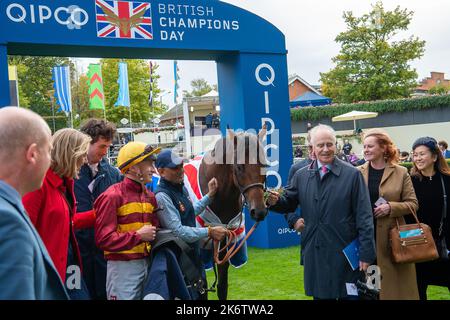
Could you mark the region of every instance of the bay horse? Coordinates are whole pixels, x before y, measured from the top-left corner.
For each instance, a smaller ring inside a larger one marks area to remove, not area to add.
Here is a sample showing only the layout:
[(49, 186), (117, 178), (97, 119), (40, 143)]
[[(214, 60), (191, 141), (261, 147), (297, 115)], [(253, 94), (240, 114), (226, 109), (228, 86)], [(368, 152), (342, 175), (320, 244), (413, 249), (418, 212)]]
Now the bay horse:
[[(227, 225), (240, 214), (242, 214), (244, 203), (248, 208), (251, 218), (257, 221), (263, 220), (268, 212), (264, 201), (265, 183), (266, 178), (265, 171), (267, 164), (262, 140), (266, 132), (265, 126), (258, 134), (245, 132), (237, 133), (228, 129), (227, 136), (222, 138), (217, 141), (213, 150), (205, 153), (198, 170), (199, 187), (202, 194), (206, 194), (208, 190), (208, 182), (215, 177), (218, 182), (218, 190), (209, 207), (220, 220), (223, 225)], [(228, 275), (229, 261), (217, 266), (218, 274), (217, 295), (220, 300), (226, 300), (228, 292)], [(226, 252), (222, 252), (220, 256), (221, 260)]]

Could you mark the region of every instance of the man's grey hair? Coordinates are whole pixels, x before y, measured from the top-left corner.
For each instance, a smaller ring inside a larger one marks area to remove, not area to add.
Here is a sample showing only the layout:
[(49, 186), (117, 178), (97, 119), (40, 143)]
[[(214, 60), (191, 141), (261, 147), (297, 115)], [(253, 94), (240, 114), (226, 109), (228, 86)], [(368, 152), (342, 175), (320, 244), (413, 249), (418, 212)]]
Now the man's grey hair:
[(15, 161), (10, 157), (15, 155), (17, 151), (27, 149), (32, 143), (36, 143), (39, 147), (51, 133), (50, 129), (45, 121), (37, 114), (27, 109), (16, 107), (4, 107), (0, 109), (0, 161)]
[(335, 142), (336, 144), (336, 133), (334, 129), (330, 126), (322, 124), (319, 124), (311, 129), (310, 131), (311, 143), (313, 146), (315, 143), (315, 139), (318, 133), (323, 131), (327, 132), (332, 136), (334, 144)]

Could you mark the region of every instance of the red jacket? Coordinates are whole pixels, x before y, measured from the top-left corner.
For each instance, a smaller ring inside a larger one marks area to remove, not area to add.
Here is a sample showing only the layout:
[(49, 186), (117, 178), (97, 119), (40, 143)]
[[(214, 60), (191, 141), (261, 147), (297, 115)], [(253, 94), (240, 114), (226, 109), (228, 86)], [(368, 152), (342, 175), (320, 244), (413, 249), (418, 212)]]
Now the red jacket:
[[(78, 245), (74, 233), (74, 229), (89, 227), (93, 227), (95, 220), (95, 216), (93, 211), (72, 215), (76, 210), (76, 201), (74, 201), (72, 206), (69, 210), (69, 204), (65, 196), (67, 187), (67, 192), (74, 200), (75, 197), (73, 189), (74, 183), (73, 179), (65, 178), (63, 179), (54, 173), (50, 168), (46, 174), (42, 187), (36, 191), (26, 194), (22, 200), (25, 208), (31, 220), (41, 237), (50, 255), (63, 282), (65, 282), (66, 274), (69, 239), (70, 239), (76, 258), (81, 269), (81, 260)], [(73, 227), (70, 228), (71, 223)]]
[(136, 231), (145, 225), (152, 225), (158, 228), (159, 222), (156, 214), (157, 206), (154, 194), (150, 192), (143, 192), (142, 188), (140, 184), (129, 179), (125, 178), (122, 182), (112, 185), (103, 193), (98, 197), (94, 204), (94, 208), (96, 212), (95, 233), (95, 240), (97, 245), (100, 249), (105, 251), (105, 260), (112, 260), (126, 261), (131, 260), (140, 259), (149, 256), (150, 244), (142, 240), (140, 236)]

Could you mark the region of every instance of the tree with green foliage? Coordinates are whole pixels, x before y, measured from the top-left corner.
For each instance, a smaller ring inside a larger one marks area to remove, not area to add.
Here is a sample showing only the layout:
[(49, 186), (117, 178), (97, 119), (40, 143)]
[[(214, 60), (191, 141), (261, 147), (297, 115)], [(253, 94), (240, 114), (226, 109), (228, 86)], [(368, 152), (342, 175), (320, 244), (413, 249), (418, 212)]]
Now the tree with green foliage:
[(450, 87), (449, 86), (445, 86), (441, 84), (438, 84), (429, 89), (428, 93), (430, 94), (445, 95), (450, 91)]
[[(149, 107), (149, 91), (150, 87), (149, 70), (149, 65), (146, 60), (138, 59), (127, 59), (122, 61), (127, 62), (129, 88), (132, 118), (133, 123), (142, 122), (147, 122), (156, 115), (163, 113), (165, 109), (157, 99), (161, 91), (158, 87), (158, 80), (160, 77), (156, 72), (159, 66), (156, 64), (153, 65), (153, 73), (152, 77), (153, 81), (153, 106)], [(119, 91), (119, 86), (117, 82), (119, 73), (119, 69), (118, 65), (121, 60), (117, 59), (102, 59), (101, 62), (105, 98), (106, 116), (108, 120), (118, 124), (122, 118), (129, 119), (129, 108), (121, 106), (114, 106), (117, 100)]]
[(211, 86), (206, 80), (202, 78), (198, 78), (191, 81), (190, 86), (191, 84), (192, 91), (190, 92), (184, 90), (184, 97), (198, 97), (206, 94), (213, 90), (217, 90), (217, 85), (213, 85)]
[[(43, 117), (47, 122), (52, 130), (56, 130), (70, 126), (70, 121), (64, 112), (58, 112), (59, 106), (55, 103), (52, 73), (52, 68), (59, 65), (69, 65), (72, 72), (75, 68), (68, 58), (56, 57), (19, 56), (18, 56), (8, 56), (8, 65), (17, 65), (19, 84), (19, 99), (21, 107), (29, 108)], [(53, 116), (52, 103), (54, 107), (55, 118), (53, 123)]]
[(74, 116), (74, 127), (79, 127), (82, 122), (87, 119), (92, 118), (103, 118), (103, 110), (89, 110), (89, 96), (88, 91), (89, 87), (88, 82), (88, 77), (84, 74), (80, 74), (77, 78), (77, 74), (76, 72), (72, 79), (71, 85), (72, 99), (72, 104)]
[(345, 12), (343, 16), (348, 29), (340, 33), (334, 40), (341, 45), (340, 53), (332, 59), (336, 67), (328, 72), (321, 73), (322, 91), (324, 95), (332, 98), (336, 102), (347, 102), (367, 101), (408, 97), (413, 89), (417, 84), (417, 74), (415, 69), (411, 68), (410, 62), (423, 56), (425, 43), (414, 36), (401, 40), (393, 40), (399, 31), (407, 30), (414, 12), (398, 7), (392, 11), (385, 11), (381, 2), (377, 2), (369, 13), (356, 18), (351, 11)]

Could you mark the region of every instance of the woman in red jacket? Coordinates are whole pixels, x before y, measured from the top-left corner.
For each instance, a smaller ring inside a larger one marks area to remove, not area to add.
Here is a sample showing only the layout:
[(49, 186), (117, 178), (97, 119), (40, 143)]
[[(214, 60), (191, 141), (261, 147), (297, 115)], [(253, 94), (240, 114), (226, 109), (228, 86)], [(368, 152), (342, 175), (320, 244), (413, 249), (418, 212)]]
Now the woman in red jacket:
[(87, 152), (91, 138), (75, 129), (66, 128), (58, 131), (54, 134), (52, 140), (51, 165), (47, 173), (41, 188), (24, 196), (23, 201), (24, 206), (41, 237), (51, 257), (62, 280), (72, 299), (89, 299), (81, 274), (81, 260), (77, 242), (74, 233), (74, 229), (93, 227), (95, 220), (95, 215), (92, 211), (76, 214), (76, 202), (74, 192), (74, 180), (85, 161)]

